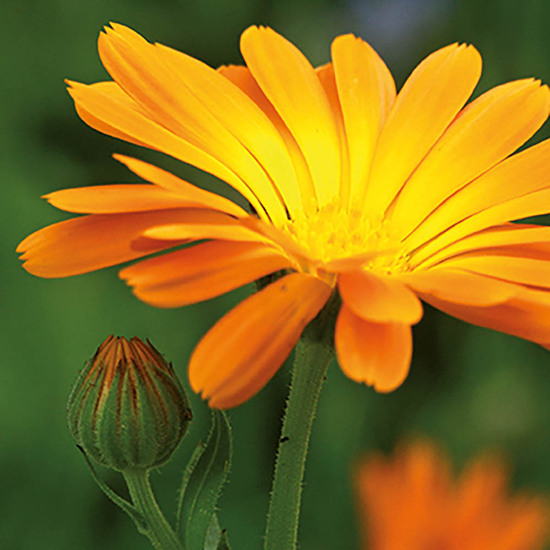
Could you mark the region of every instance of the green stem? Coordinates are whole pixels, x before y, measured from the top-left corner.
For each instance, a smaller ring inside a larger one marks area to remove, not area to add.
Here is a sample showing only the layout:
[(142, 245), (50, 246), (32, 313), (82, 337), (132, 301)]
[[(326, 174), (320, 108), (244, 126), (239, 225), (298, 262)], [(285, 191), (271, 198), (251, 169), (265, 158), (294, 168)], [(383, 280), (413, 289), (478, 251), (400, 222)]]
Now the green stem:
[(182, 550), (182, 546), (168, 522), (159, 507), (153, 493), (149, 480), (149, 472), (145, 470), (141, 469), (140, 470), (126, 471), (123, 472), (133, 503), (136, 508), (142, 515), (147, 525), (147, 529), (144, 532), (149, 538), (154, 547), (160, 550)]
[(287, 403), (278, 450), (266, 531), (265, 550), (294, 550), (296, 547), (303, 478), (312, 425), (320, 392), (328, 366), (334, 355), (333, 341), (334, 321), (338, 305), (338, 298), (333, 298), (321, 313), (306, 329), (296, 348), (291, 387)]

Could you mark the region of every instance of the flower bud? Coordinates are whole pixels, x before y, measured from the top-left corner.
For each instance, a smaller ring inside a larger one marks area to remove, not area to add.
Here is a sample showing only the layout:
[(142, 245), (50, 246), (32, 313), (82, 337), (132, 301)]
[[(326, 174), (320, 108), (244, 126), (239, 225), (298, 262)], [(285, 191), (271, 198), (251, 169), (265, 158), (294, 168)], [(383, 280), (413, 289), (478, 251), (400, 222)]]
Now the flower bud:
[(149, 469), (160, 465), (167, 461), (175, 450), (185, 433), (192, 415), (187, 396), (172, 367), (149, 342), (145, 343), (136, 337), (130, 340), (110, 335), (100, 346), (92, 359), (82, 371), (71, 393), (68, 404), (68, 419), (69, 427), (77, 443), (87, 454), (104, 466), (121, 471), (132, 469)]

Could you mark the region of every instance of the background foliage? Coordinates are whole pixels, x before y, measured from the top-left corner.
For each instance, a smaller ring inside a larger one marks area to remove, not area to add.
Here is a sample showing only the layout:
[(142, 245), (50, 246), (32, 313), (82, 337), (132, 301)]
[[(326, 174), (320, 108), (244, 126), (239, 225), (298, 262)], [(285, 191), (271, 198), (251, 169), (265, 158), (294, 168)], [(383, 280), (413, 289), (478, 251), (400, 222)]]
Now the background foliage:
[[(77, 0), (5, 0), (0, 8), (1, 66), (0, 147), (2, 182), (2, 305), (0, 345), (0, 547), (17, 549), (77, 547), (81, 550), (148, 547), (131, 524), (96, 488), (65, 427), (65, 399), (80, 367), (109, 333), (147, 337), (172, 361), (183, 379), (191, 348), (220, 315), (252, 290), (247, 288), (207, 303), (176, 310), (154, 309), (136, 300), (117, 277), (117, 268), (64, 280), (40, 280), (20, 269), (14, 253), (15, 245), (30, 232), (64, 217), (38, 197), (55, 189), (94, 184), (137, 181), (109, 156), (115, 151), (154, 160), (199, 184), (210, 186), (216, 183), (192, 169), (96, 133), (79, 121), (62, 83), (65, 77), (89, 83), (107, 78), (97, 58), (95, 43), (100, 28), (111, 20), (127, 24), (152, 40), (170, 45), (215, 65), (239, 61), (238, 36), (250, 24), (270, 25), (296, 43), (316, 65), (328, 61), (330, 39), (348, 31), (368, 39), (383, 56), (401, 84), (414, 65), (434, 49), (454, 41), (473, 42), (483, 54), (485, 69), (477, 94), (500, 82), (534, 75), (550, 83), (550, 36), (544, 23), (550, 19), (550, 4), (545, 0), (512, 1), (376, 0), (95, 0), (91, 3)], [(301, 540), (303, 549), (357, 548), (358, 542), (349, 469), (359, 454), (372, 448), (390, 450), (397, 438), (414, 433), (428, 434), (445, 444), (460, 466), (470, 454), (488, 446), (503, 449), (515, 466), (514, 484), (550, 494), (550, 374), (548, 353), (532, 344), (465, 324), (430, 310), (415, 331), (415, 355), (410, 377), (399, 391), (382, 396), (345, 378), (335, 363), (331, 366), (315, 424), (307, 474)], [(220, 519), (235, 549), (260, 549), (273, 459), (288, 380), (285, 368), (261, 394), (231, 414), (235, 437), (235, 454), (230, 482), (222, 499)], [(195, 443), (205, 435), (209, 416), (204, 404), (192, 396), (196, 420), (190, 434), (170, 464), (153, 477), (164, 507), (174, 509), (179, 474)], [(114, 487), (121, 487), (117, 477), (103, 472)], [(536, 141), (548, 135), (548, 125), (538, 134)]]

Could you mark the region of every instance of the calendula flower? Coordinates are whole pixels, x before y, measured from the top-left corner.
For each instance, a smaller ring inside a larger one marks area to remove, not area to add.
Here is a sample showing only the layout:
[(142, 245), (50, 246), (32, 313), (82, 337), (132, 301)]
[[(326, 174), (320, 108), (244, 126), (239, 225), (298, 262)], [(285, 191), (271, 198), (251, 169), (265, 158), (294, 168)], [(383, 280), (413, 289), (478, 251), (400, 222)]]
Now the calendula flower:
[(385, 64), (368, 44), (352, 35), (339, 36), (332, 44), (332, 62), (315, 69), (291, 43), (269, 28), (248, 27), (240, 39), (245, 66), (212, 67), (168, 47), (150, 43), (126, 27), (113, 23), (99, 38), (99, 54), (113, 81), (85, 85), (69, 81), (69, 90), (81, 119), (102, 133), (160, 151), (212, 174), (236, 189), (252, 205), (253, 213), (145, 162), (118, 155), (117, 159), (148, 183), (79, 188), (53, 192), (45, 197), (56, 208), (87, 215), (56, 224), (30, 235), (19, 247), (26, 270), (41, 277), (63, 277), (84, 273), (178, 247), (175, 251), (126, 267), (119, 273), (141, 300), (158, 307), (177, 307), (211, 298), (282, 269), (285, 275), (236, 306), (205, 335), (191, 358), (189, 374), (192, 387), (219, 409), (238, 405), (259, 391), (284, 361), (302, 333), (337, 288), (343, 301), (334, 333), (339, 365), (349, 377), (386, 393), (398, 387), (407, 376), (412, 352), (411, 326), (422, 317), (421, 299), (455, 317), (543, 344), (550, 343), (550, 228), (509, 222), (550, 212), (550, 140), (508, 157), (537, 131), (549, 115), (550, 90), (531, 78), (497, 86), (465, 106), (481, 74), (481, 57), (472, 46), (453, 44), (430, 54), (412, 73), (399, 93)]
[(149, 470), (166, 462), (173, 454), (186, 432), (192, 417), (187, 396), (172, 367), (149, 341), (144, 342), (136, 337), (129, 339), (111, 335), (100, 345), (91, 361), (84, 367), (72, 390), (68, 405), (68, 421), (71, 432), (79, 446), (90, 456), (102, 465), (121, 471)]
[(435, 444), (427, 441), (416, 441), (400, 446), (392, 458), (379, 455), (368, 457), (359, 465), (356, 474), (356, 483), (360, 524), (364, 529), (364, 549), (377, 550), (542, 550), (547, 542), (550, 529), (550, 509), (546, 500), (541, 497), (526, 494), (509, 495), (507, 488), (509, 473), (506, 464), (500, 456), (487, 453), (478, 456), (470, 461), (456, 480), (453, 474), (450, 460)]

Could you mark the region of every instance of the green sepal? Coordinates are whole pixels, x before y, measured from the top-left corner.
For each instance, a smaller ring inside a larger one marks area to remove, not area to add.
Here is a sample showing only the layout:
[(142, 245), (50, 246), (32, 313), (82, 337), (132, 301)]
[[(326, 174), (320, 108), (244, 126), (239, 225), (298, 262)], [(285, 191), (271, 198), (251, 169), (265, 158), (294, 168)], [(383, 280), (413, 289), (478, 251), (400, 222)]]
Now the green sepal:
[[(216, 505), (219, 498), (230, 467), (232, 450), (231, 429), (227, 417), (223, 411), (212, 410), (212, 425), (206, 442), (198, 446), (191, 458), (183, 476), (180, 493), (177, 517), (177, 532), (186, 550), (204, 550), (208, 548), (212, 550), (228, 550), (229, 546), (224, 531), (220, 529), (215, 515)], [(212, 546), (212, 532), (217, 546)], [(207, 534), (209, 543), (207, 547)]]
[(206, 533), (206, 539), (204, 545), (204, 550), (231, 550), (227, 538), (225, 529), (221, 529), (217, 514), (212, 514), (212, 518), (208, 526), (208, 530)]
[(231, 550), (226, 536), (226, 531), (222, 530), (220, 534), (220, 536), (216, 550)]
[(149, 530), (146, 521), (140, 512), (129, 502), (114, 491), (104, 482), (100, 479), (91, 461), (85, 452), (83, 448), (77, 445), (77, 447), (83, 455), (89, 469), (94, 480), (107, 497), (131, 517), (140, 533), (147, 534)]
[(187, 396), (173, 368), (149, 341), (144, 342), (134, 336), (130, 340), (110, 335), (100, 346), (93, 357), (82, 370), (71, 392), (67, 407), (69, 428), (77, 444), (85, 450), (88, 457), (102, 465), (121, 472), (137, 469), (151, 469), (162, 465), (171, 457), (187, 431), (192, 415)]
[(216, 512), (212, 516), (206, 536), (204, 550), (230, 550), (229, 544), (226, 535), (226, 530), (222, 530), (219, 524)]

